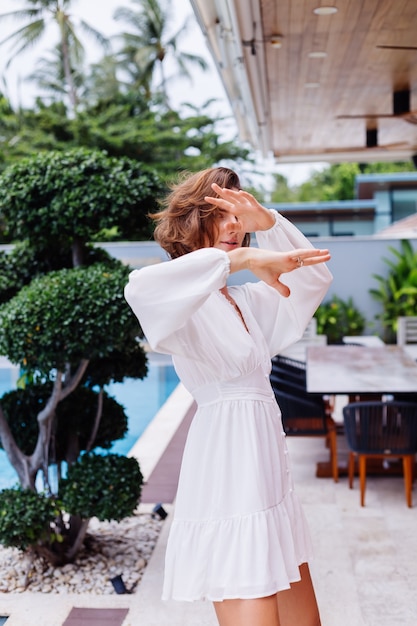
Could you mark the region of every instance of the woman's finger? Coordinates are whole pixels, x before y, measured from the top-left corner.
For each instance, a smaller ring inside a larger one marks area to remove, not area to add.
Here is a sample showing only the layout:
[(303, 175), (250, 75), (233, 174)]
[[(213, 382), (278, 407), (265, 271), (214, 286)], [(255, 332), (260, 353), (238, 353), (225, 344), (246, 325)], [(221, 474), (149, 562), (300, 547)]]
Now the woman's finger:
[(234, 207), (233, 203), (222, 198), (207, 196), (204, 199), (207, 203), (218, 206), (225, 210), (230, 210)]
[(233, 197), (238, 194), (239, 194), (240, 190), (228, 188), (222, 188), (216, 183), (212, 183), (211, 188), (212, 186), (213, 192), (214, 191), (222, 197)]
[(222, 188), (214, 182), (211, 186), (214, 192), (218, 194), (219, 197), (214, 198), (210, 196), (205, 196), (205, 201), (211, 204), (217, 204), (223, 208), (236, 207), (240, 205), (242, 209), (246, 209), (250, 208), (251, 204), (250, 200), (253, 196), (241, 190), (226, 188)]
[(296, 264), (296, 267), (301, 267), (305, 265), (309, 265), (326, 262), (332, 257), (327, 249), (301, 249), (293, 251), (291, 257), (292, 261)]

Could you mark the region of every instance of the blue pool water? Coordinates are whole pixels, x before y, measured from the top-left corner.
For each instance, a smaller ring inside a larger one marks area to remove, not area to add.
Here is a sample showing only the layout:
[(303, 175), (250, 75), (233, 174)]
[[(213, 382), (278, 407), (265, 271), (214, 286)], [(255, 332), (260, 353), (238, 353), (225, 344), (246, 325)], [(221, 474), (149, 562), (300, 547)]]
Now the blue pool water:
[[(127, 379), (122, 383), (115, 383), (106, 387), (106, 391), (118, 401), (123, 406), (128, 417), (128, 431), (124, 439), (114, 442), (111, 452), (122, 454), (127, 454), (150, 422), (178, 384), (178, 378), (169, 358), (158, 355), (151, 355), (148, 362), (148, 376), (142, 380)], [(17, 476), (7, 459), (5, 452), (0, 448), (0, 490), (17, 484)], [(18, 375), (16, 368), (0, 367), (0, 397), (7, 391), (15, 387)]]

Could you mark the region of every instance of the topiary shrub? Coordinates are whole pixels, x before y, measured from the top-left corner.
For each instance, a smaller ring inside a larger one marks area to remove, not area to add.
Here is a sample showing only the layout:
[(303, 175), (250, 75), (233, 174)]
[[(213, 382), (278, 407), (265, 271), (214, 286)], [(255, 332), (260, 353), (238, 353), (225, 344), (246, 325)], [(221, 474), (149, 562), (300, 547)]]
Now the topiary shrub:
[(50, 497), (22, 487), (0, 491), (0, 544), (26, 551), (43, 558), (55, 566), (62, 565), (73, 560), (84, 540), (90, 518), (95, 516), (101, 521), (121, 520), (133, 514), (140, 501), (143, 479), (138, 462), (135, 458), (115, 454), (101, 455), (87, 452), (70, 467), (66, 478), (60, 482), (59, 495)]
[[(107, 448), (126, 431), (127, 420), (123, 407), (105, 393), (104, 387), (112, 381), (122, 382), (126, 377), (143, 378), (147, 373), (146, 355), (138, 338), (142, 335), (138, 321), (126, 303), (123, 293), (130, 268), (90, 243), (100, 241), (101, 232), (113, 232), (117, 238), (149, 238), (152, 226), (147, 213), (157, 209), (157, 196), (164, 186), (155, 172), (136, 160), (109, 157), (105, 152), (87, 149), (75, 149), (62, 152), (44, 151), (13, 164), (0, 175), (0, 209), (2, 225), (14, 247), (0, 256), (0, 353), (21, 368), (20, 389), (5, 395), (0, 404), (0, 438), (8, 459), (15, 470), (22, 488), (34, 492), (33, 508), (38, 502), (36, 492), (43, 481), (42, 491), (57, 502), (57, 511), (50, 516), (46, 539), (33, 538), (32, 550), (57, 564), (72, 560), (83, 542), (88, 519), (61, 507), (56, 497), (56, 476), (60, 480), (62, 459), (71, 465), (77, 461), (80, 452), (100, 445)], [(112, 467), (112, 480), (120, 479), (118, 490), (123, 506), (113, 496), (117, 520), (137, 504), (142, 480), (134, 461), (128, 460)], [(110, 461), (101, 456), (102, 470), (97, 469), (95, 480), (78, 482), (85, 501), (100, 502), (105, 490), (99, 479), (105, 479)], [(124, 501), (121, 486), (128, 485), (129, 492)], [(107, 503), (106, 516), (112, 516), (111, 502)], [(134, 475), (130, 483), (129, 470)], [(92, 491), (87, 494), (86, 483)]]
[(59, 513), (56, 502), (42, 494), (19, 487), (0, 491), (0, 543), (7, 547), (15, 547), (23, 551), (45, 542), (50, 542), (59, 539), (55, 534), (51, 534), (50, 524)]
[(114, 454), (101, 455), (93, 453), (86, 453), (73, 465), (69, 469), (66, 479), (62, 480), (59, 491), (59, 497), (65, 510), (84, 519), (95, 517), (102, 521), (113, 519), (119, 521), (125, 517), (132, 515), (139, 502), (142, 489), (143, 477), (137, 460), (133, 457), (126, 457)]
[(10, 236), (18, 240), (28, 239), (38, 247), (45, 248), (51, 240), (64, 250), (76, 240), (90, 241), (103, 229), (116, 228), (120, 236), (147, 240), (153, 235), (147, 213), (157, 208), (157, 198), (161, 191), (162, 185), (156, 173), (140, 161), (122, 157), (111, 157), (105, 151), (83, 148), (75, 148), (63, 152), (57, 151), (41, 152), (31, 157), (22, 159), (8, 167), (1, 175), (0, 196), (0, 210), (7, 224)]
[(138, 329), (137, 321), (126, 305), (123, 294), (123, 290), (130, 269), (120, 264), (111, 268), (104, 264), (54, 271), (35, 279), (21, 290), (16, 296), (0, 307), (0, 352), (9, 357), (12, 362), (21, 364), (28, 371), (39, 370), (46, 372), (55, 369), (65, 369), (67, 363), (77, 363), (80, 359), (107, 356), (115, 349), (126, 345), (126, 340), (134, 337)]

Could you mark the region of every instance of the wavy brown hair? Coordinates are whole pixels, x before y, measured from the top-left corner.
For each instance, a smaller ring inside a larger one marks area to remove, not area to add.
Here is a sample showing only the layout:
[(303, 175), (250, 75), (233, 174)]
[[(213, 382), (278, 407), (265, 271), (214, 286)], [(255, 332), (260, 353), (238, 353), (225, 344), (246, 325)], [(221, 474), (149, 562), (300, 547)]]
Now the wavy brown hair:
[[(241, 189), (238, 175), (231, 169), (223, 167), (208, 168), (195, 174), (186, 174), (175, 184), (171, 186), (171, 191), (162, 203), (163, 208), (160, 212), (148, 215), (157, 223), (153, 237), (173, 259), (201, 248), (213, 246), (218, 233), (217, 224), (218, 208), (204, 201), (205, 196), (217, 197), (212, 188), (212, 183), (217, 183), (220, 187)], [(251, 235), (247, 233), (242, 244), (248, 247)]]

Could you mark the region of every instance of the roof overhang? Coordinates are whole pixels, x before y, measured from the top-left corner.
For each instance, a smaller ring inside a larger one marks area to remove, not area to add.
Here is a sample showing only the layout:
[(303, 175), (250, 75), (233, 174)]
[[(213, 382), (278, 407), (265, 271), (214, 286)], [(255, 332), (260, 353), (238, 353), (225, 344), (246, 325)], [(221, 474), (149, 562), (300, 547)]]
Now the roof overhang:
[(252, 54), (251, 45), (246, 43), (251, 41), (253, 36), (253, 19), (259, 31), (261, 22), (259, 3), (248, 0), (240, 0), (238, 4), (229, 0), (190, 0), (200, 26), (206, 38), (207, 44), (229, 99), (239, 132), (240, 139), (261, 150), (264, 155), (271, 151), (271, 119), (268, 108), (268, 89), (266, 71), (266, 61), (263, 48), (258, 49), (256, 55)]
[[(190, 0), (231, 104), (241, 139), (266, 155), (273, 154), (276, 161), (281, 163), (354, 161), (358, 162), (407, 160), (417, 153), (417, 109), (413, 109), (417, 84), (417, 43), (415, 37), (416, 9), (414, 2), (401, 3), (390, 0), (353, 0), (337, 3), (337, 12), (327, 15), (317, 15), (314, 10), (321, 2), (317, 0)], [(281, 36), (280, 47), (273, 45), (276, 34)]]

